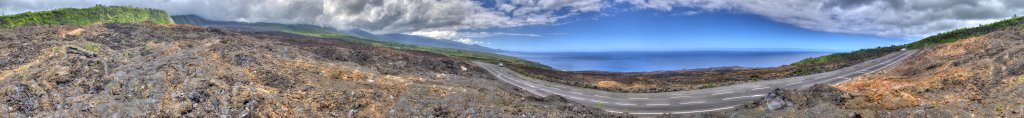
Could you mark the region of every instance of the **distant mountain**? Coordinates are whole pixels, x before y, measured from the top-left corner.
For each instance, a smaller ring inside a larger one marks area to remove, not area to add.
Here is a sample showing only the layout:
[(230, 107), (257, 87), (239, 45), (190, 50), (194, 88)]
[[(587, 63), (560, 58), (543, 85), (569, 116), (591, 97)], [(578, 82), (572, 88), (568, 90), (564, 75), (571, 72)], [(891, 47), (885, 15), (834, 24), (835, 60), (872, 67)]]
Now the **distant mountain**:
[(264, 31), (303, 32), (314, 32), (326, 34), (339, 33), (367, 39), (404, 44), (437, 47), (457, 49), (484, 52), (502, 52), (500, 50), (489, 48), (478, 45), (474, 45), (466, 44), (454, 41), (437, 39), (427, 37), (402, 34), (375, 34), (360, 30), (345, 30), (343, 31), (332, 28), (311, 25), (291, 24), (263, 23), (249, 23), (225, 21), (216, 21), (208, 20), (198, 16), (192, 15), (180, 15), (176, 16), (171, 16), (175, 23), (182, 24), (189, 24), (212, 27), (216, 27), (248, 31)]
[(444, 40), (421, 36), (402, 34), (383, 34), (379, 35), (364, 31), (362, 30), (355, 29), (351, 30), (347, 30), (339, 31), (353, 36), (365, 38), (391, 42), (395, 42), (405, 44), (419, 45), (450, 48), (469, 50), (475, 51), (490, 52), (501, 52), (501, 50), (494, 49), (481, 46), (477, 45), (472, 45), (448, 40)]

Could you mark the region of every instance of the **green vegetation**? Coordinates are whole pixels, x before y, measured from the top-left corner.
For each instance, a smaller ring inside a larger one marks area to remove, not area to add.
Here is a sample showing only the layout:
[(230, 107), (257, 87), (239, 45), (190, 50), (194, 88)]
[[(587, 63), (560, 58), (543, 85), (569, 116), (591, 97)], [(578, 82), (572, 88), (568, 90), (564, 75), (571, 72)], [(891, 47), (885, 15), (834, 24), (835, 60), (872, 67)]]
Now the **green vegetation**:
[(711, 82), (713, 83), (705, 83), (704, 86), (706, 88), (710, 88), (719, 86), (719, 84), (717, 83)]
[[(794, 65), (814, 64), (817, 63), (828, 63), (834, 61), (846, 61), (853, 60), (856, 58), (865, 58), (870, 56), (868, 55), (881, 54), (885, 54), (898, 51), (906, 46), (902, 45), (899, 45), (897, 46), (879, 47), (867, 49), (861, 49), (856, 51), (850, 52), (836, 53), (823, 56), (810, 58), (799, 61), (793, 64)], [(806, 74), (811, 74), (810, 72)]]
[(97, 45), (96, 45), (89, 43), (83, 43), (83, 48), (88, 51), (95, 53), (99, 53), (99, 52), (101, 48)]
[(845, 61), (850, 60), (853, 58), (863, 58), (868, 57), (871, 55), (886, 54), (900, 50), (904, 48), (909, 49), (917, 49), (925, 47), (929, 45), (941, 44), (958, 41), (962, 39), (978, 36), (1006, 28), (1019, 28), (1024, 27), (1024, 18), (1020, 17), (1014, 17), (1008, 19), (976, 27), (968, 28), (963, 28), (950, 31), (927, 37), (921, 40), (908, 44), (874, 48), (868, 49), (863, 49), (851, 52), (837, 53), (824, 56), (805, 59), (795, 63), (792, 65), (797, 65), (821, 63), (825, 63), (835, 61)]
[(121, 54), (123, 59), (126, 60), (128, 60), (130, 57), (130, 52), (127, 50), (122, 50), (121, 52), (123, 53)]
[(995, 108), (997, 112), (1003, 112), (1002, 105), (998, 104), (996, 104), (996, 108)]
[(764, 79), (763, 77), (757, 75), (754, 75), (750, 76), (750, 79), (753, 81), (758, 81)]
[(6, 28), (8, 29), (22, 26), (30, 24), (53, 24), (76, 25), (82, 26), (100, 23), (127, 23), (151, 21), (160, 24), (173, 24), (168, 14), (161, 10), (144, 8), (137, 8), (122, 6), (109, 6), (98, 5), (88, 8), (63, 8), (49, 11), (33, 12), (29, 12), (17, 14), (0, 16), (0, 28)]

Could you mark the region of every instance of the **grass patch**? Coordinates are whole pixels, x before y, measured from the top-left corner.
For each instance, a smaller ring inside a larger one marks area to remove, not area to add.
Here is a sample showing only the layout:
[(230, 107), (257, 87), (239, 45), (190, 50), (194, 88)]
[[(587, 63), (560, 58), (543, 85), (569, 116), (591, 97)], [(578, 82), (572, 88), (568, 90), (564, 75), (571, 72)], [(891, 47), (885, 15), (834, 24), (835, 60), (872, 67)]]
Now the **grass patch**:
[(123, 50), (121, 51), (122, 53), (122, 58), (125, 60), (129, 60), (131, 56), (129, 51), (127, 50)]
[(28, 78), (29, 74), (29, 72), (27, 72), (30, 67), (29, 65), (25, 65), (20, 67), (19, 66), (18, 71), (22, 73), (20, 75), (22, 79), (27, 78)]
[(704, 86), (706, 88), (710, 88), (719, 86), (719, 84), (717, 83), (712, 83), (714, 82), (710, 83), (705, 83)]
[(101, 49), (101, 47), (97, 45), (95, 45), (91, 43), (83, 43), (83, 48), (88, 51), (95, 53), (99, 53), (99, 52)]
[(168, 14), (162, 10), (145, 8), (138, 8), (122, 6), (109, 6), (97, 5), (89, 8), (63, 8), (49, 11), (31, 12), (0, 16), (0, 28), (6, 28), (8, 29), (22, 26), (30, 24), (37, 24), (42, 25), (47, 24), (70, 25), (76, 25), (83, 26), (101, 23), (129, 23), (150, 21), (159, 24), (173, 24)]
[(763, 77), (756, 75), (754, 75), (749, 78), (753, 81), (758, 81), (764, 79)]
[(996, 106), (995, 110), (998, 112), (1003, 112), (1003, 110), (1002, 105), (998, 104), (996, 104)]

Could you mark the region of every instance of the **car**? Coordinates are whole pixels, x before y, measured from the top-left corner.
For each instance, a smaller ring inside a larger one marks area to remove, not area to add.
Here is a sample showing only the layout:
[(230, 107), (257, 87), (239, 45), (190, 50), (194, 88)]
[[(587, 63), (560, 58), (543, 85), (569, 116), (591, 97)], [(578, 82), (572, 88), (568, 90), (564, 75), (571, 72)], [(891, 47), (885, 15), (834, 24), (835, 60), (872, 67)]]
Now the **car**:
[(498, 63), (497, 65), (500, 67), (505, 67), (503, 63)]

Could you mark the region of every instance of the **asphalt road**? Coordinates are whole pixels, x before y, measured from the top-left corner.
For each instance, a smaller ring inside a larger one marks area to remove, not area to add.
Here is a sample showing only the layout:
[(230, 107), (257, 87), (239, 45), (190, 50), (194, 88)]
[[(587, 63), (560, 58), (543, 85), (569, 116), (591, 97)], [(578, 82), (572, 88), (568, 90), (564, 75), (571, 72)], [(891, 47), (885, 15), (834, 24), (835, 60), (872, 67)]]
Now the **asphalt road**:
[(543, 97), (554, 95), (558, 95), (575, 102), (594, 107), (600, 108), (612, 113), (626, 113), (638, 115), (681, 114), (696, 113), (730, 109), (751, 100), (760, 99), (774, 88), (793, 89), (806, 89), (815, 84), (834, 84), (844, 82), (852, 78), (881, 70), (917, 52), (917, 50), (907, 50), (893, 53), (876, 59), (867, 61), (834, 71), (810, 75), (745, 83), (697, 90), (655, 93), (631, 93), (611, 92), (565, 85), (531, 78), (517, 73), (509, 69), (485, 62), (474, 62), (501, 80), (518, 87), (533, 94)]

